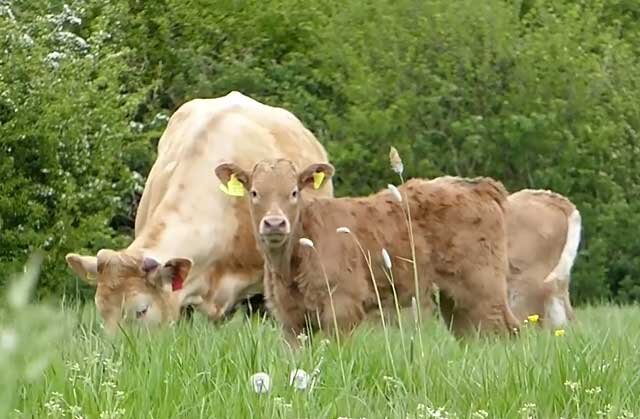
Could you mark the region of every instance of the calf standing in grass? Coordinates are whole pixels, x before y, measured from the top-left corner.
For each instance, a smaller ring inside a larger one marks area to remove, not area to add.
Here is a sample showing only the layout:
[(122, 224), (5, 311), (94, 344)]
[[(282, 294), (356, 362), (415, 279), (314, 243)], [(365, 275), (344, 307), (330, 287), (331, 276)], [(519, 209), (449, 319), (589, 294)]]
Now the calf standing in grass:
[[(392, 191), (385, 190), (369, 197), (305, 200), (300, 192), (312, 185), (317, 188), (333, 174), (333, 167), (325, 163), (313, 164), (299, 174), (293, 163), (284, 159), (259, 161), (250, 173), (231, 163), (220, 164), (216, 169), (217, 175), (224, 184), (233, 174), (249, 192), (251, 218), (258, 245), (265, 259), (264, 288), (268, 306), (291, 338), (308, 328), (331, 331), (336, 325), (341, 332), (348, 332), (365, 318), (367, 313), (378, 309), (378, 294), (384, 310), (394, 306), (394, 293), (384, 267), (382, 249), (386, 249), (393, 259), (392, 276), (399, 305), (405, 307), (411, 304), (415, 290), (409, 231), (402, 205)], [(489, 178), (467, 179), (446, 177), (428, 181), (413, 178), (399, 188), (411, 210), (421, 300), (428, 298), (432, 282), (440, 286), (443, 316), (457, 336), (476, 331), (514, 332), (518, 324), (507, 303), (507, 247), (503, 207), (507, 194), (502, 184)], [(364, 257), (363, 252), (371, 252), (371, 270)]]

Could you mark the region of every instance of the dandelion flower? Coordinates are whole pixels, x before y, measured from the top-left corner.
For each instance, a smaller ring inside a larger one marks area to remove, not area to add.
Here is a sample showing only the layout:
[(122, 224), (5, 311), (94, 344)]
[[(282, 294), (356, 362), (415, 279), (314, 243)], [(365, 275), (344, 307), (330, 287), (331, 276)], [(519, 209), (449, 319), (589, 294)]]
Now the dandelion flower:
[(396, 148), (392, 146), (391, 146), (389, 154), (389, 158), (392, 170), (397, 173), (397, 174), (402, 175), (403, 171), (403, 163)]
[(349, 234), (351, 232), (349, 228), (344, 226), (336, 229), (337, 234), (338, 233), (342, 233)]
[(304, 370), (300, 369), (291, 370), (289, 383), (295, 388), (299, 390), (305, 390), (309, 383), (309, 375)]
[(250, 377), (250, 381), (253, 389), (256, 393), (265, 393), (269, 391), (271, 382), (270, 376), (267, 373), (261, 372), (255, 374)]
[(537, 314), (532, 314), (534, 315), (529, 315), (527, 318), (528, 322), (533, 324), (537, 323), (539, 319), (539, 315)]
[(382, 250), (382, 254), (383, 260), (385, 265), (388, 270), (391, 270), (392, 266), (392, 264), (390, 256), (386, 249), (383, 248)]
[(563, 329), (557, 329), (556, 331), (555, 329), (554, 335), (557, 337), (565, 336), (565, 330)]
[(300, 238), (299, 241), (300, 245), (307, 247), (314, 248), (314, 242), (307, 238)]
[(388, 188), (389, 190), (392, 194), (394, 199), (398, 202), (402, 202), (402, 197), (397, 187), (391, 184), (388, 184)]

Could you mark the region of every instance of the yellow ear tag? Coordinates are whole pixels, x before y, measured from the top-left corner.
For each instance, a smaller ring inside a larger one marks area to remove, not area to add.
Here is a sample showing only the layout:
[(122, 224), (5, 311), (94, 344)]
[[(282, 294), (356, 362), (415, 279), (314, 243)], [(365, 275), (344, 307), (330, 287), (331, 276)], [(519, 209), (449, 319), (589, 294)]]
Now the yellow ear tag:
[(325, 173), (323, 172), (314, 172), (313, 175), (313, 185), (314, 189), (319, 189), (321, 186), (325, 177)]
[(226, 186), (221, 184), (220, 189), (227, 195), (240, 197), (244, 196), (244, 187), (237, 178), (235, 174), (231, 174), (230, 178)]
[(87, 271), (85, 277), (88, 280), (95, 280), (96, 278), (96, 276), (92, 273)]

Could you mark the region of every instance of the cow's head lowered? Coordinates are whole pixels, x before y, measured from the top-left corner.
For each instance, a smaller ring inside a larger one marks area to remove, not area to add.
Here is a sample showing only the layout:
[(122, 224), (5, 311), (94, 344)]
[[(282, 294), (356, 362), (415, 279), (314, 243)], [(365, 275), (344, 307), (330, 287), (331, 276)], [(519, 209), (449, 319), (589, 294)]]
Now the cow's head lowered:
[(178, 319), (183, 301), (182, 293), (174, 291), (177, 283), (180, 287), (191, 269), (192, 261), (185, 258), (175, 258), (161, 263), (151, 257), (129, 251), (116, 251), (105, 249), (98, 251), (97, 256), (83, 256), (72, 253), (66, 255), (66, 261), (76, 274), (86, 282), (96, 287), (95, 301), (97, 309), (105, 323), (105, 329), (112, 334), (121, 320), (130, 320), (143, 325), (152, 326)]
[(291, 237), (291, 233), (299, 221), (300, 216), (301, 200), (300, 192), (307, 187), (313, 187), (318, 188), (333, 175), (334, 169), (330, 164), (324, 163), (313, 164), (299, 173), (291, 161), (285, 159), (263, 160), (256, 164), (250, 174), (233, 163), (224, 163), (217, 166), (215, 170), (216, 174), (223, 184), (227, 183), (233, 175), (244, 187), (249, 193), (251, 216), (256, 236), (261, 246), (272, 249), (279, 248), (287, 244)]

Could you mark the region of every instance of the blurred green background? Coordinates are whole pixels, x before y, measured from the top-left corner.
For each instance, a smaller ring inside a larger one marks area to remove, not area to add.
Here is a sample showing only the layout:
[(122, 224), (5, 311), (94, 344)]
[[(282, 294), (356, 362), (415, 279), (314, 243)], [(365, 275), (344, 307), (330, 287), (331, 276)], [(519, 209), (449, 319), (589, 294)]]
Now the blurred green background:
[(573, 297), (577, 302), (609, 300), (622, 303), (640, 300), (640, 133), (640, 4), (636, 1), (376, 0), (348, 2), (334, 0), (100, 1), (0, 1), (0, 271), (0, 284), (22, 267), (30, 253), (41, 248), (47, 253), (38, 291), (41, 296), (73, 298), (91, 295), (66, 267), (63, 255), (69, 251), (94, 252), (101, 248), (126, 246), (131, 235), (136, 204), (155, 156), (155, 147), (170, 115), (184, 102), (195, 97), (216, 97), (235, 89), (271, 105), (281, 106), (295, 113), (326, 147), (337, 170), (335, 181), (337, 195), (367, 194), (395, 180), (386, 160), (390, 144), (400, 149), (408, 177), (434, 177), (444, 174), (497, 177), (512, 191), (527, 187), (552, 189), (571, 198), (583, 214), (583, 241), (572, 279)]

